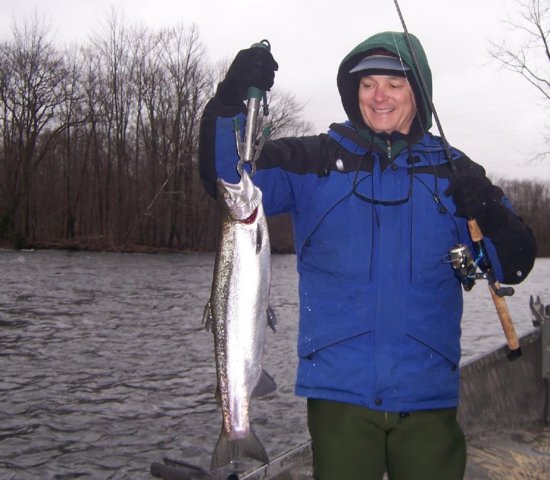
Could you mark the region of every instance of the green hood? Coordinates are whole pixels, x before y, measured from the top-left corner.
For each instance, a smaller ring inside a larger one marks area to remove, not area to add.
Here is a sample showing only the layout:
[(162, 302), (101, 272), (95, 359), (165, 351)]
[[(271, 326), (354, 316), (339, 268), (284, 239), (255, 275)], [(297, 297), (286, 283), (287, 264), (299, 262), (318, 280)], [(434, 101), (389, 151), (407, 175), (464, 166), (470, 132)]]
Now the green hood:
[[(377, 49), (383, 49), (396, 55), (412, 70), (412, 75), (407, 75), (413, 89), (423, 131), (428, 131), (432, 125), (432, 116), (429, 102), (422, 96), (420, 77), (412, 57), (405, 35), (401, 32), (382, 32), (370, 37), (358, 45), (344, 58), (339, 67), (337, 78), (337, 84), (343, 107), (349, 119), (358, 128), (363, 130), (366, 126), (361, 115), (358, 104), (358, 89), (361, 73), (348, 73), (351, 69), (371, 51)], [(414, 35), (408, 34), (413, 47), (430, 99), (432, 99), (432, 80), (431, 71), (423, 48), (419, 40)]]

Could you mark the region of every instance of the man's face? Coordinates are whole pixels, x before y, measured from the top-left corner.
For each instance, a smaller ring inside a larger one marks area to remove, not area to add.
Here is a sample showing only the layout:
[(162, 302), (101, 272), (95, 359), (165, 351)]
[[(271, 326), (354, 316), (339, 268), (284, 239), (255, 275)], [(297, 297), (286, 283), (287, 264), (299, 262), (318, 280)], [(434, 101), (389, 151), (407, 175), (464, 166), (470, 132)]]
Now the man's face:
[(413, 91), (407, 79), (403, 77), (398, 77), (382, 75), (368, 75), (362, 77), (359, 84), (359, 107), (364, 121), (376, 133), (384, 132), (390, 134), (395, 131), (408, 134), (416, 113), (416, 105)]

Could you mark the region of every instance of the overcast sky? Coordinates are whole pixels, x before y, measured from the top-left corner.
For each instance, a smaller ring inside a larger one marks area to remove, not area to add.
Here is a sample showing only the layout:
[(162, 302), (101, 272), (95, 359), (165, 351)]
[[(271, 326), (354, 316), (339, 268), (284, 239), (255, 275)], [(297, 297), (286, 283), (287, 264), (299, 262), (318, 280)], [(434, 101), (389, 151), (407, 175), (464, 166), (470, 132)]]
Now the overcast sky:
[[(311, 121), (317, 132), (325, 132), (331, 122), (346, 120), (336, 86), (336, 72), (341, 59), (357, 44), (374, 33), (388, 30), (403, 31), (393, 0), (343, 0), (330, 2), (322, 0), (247, 0), (0, 0), (0, 31), (4, 39), (8, 38), (14, 21), (20, 22), (35, 10), (48, 21), (58, 42), (84, 44), (111, 15), (111, 8), (115, 6), (127, 25), (145, 25), (155, 29), (179, 24), (196, 25), (211, 62), (232, 58), (238, 50), (265, 38), (270, 41), (273, 53), (280, 66), (276, 76), (276, 87), (289, 91), (305, 104), (304, 119)], [(434, 103), (448, 141), (485, 167), (492, 177), (550, 180), (550, 161), (534, 163), (527, 161), (537, 153), (545, 150), (543, 135), (550, 122), (547, 105), (533, 87), (517, 74), (503, 70), (489, 57), (490, 40), (497, 41), (511, 35), (511, 29), (502, 22), (510, 15), (519, 20), (518, 0), (400, 0), (400, 6), (409, 31), (420, 38), (427, 53), (434, 79)]]

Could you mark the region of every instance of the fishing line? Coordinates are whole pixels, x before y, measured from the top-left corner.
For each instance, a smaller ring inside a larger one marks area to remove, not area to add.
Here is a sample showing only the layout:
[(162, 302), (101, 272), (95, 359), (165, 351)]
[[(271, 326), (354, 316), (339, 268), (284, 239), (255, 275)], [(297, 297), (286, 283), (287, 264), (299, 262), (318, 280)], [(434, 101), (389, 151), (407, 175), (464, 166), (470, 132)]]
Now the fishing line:
[[(420, 89), (420, 101), (426, 100), (429, 110), (425, 115), (433, 115), (435, 121), (440, 134), (441, 142), (452, 173), (456, 176), (457, 173), (447, 140), (444, 133), (434, 104), (429, 91), (413, 46), (397, 0), (393, 0), (395, 5), (404, 31), (404, 36), (413, 61), (413, 69), (411, 69), (413, 78)], [(439, 192), (439, 177), (435, 163), (433, 160), (433, 153), (431, 149), (427, 147), (427, 159), (434, 172), (434, 180), (435, 180), (433, 196), (434, 200), (438, 206), (440, 213), (448, 213), (447, 208), (441, 203)], [(407, 67), (404, 62), (402, 56), (395, 34), (392, 31), (392, 36), (403, 70)], [(416, 116), (423, 135), (430, 133), (424, 128), (424, 124), (418, 106), (416, 109)], [(414, 77), (418, 74), (418, 80)]]
[[(427, 150), (427, 159), (429, 164), (432, 168), (434, 175), (434, 191), (431, 193), (440, 213), (448, 213), (448, 211), (441, 201), (439, 193), (439, 177), (435, 163), (433, 160), (432, 151), (429, 147)], [(400, 49), (394, 32), (392, 32), (392, 36), (394, 43), (403, 71), (405, 71), (409, 66), (404, 63)], [(417, 105), (415, 114), (419, 125), (424, 137), (428, 133), (424, 127), (423, 119), (419, 110)], [(422, 101), (424, 96), (428, 93), (426, 86), (419, 85), (420, 90), (420, 101)], [(415, 70), (418, 70), (418, 74), (422, 75), (417, 62), (417, 67), (411, 70), (413, 78), (414, 80)], [(433, 110), (433, 104), (430, 99), (429, 110)], [(450, 156), (450, 151), (445, 150), (446, 156)], [(411, 158), (411, 149), (409, 143), (409, 158)], [(433, 111), (428, 111), (425, 115), (431, 115)], [(419, 82), (414, 82), (423, 84), (423, 81)], [(409, 48), (413, 47), (409, 44)], [(415, 179), (420, 180), (416, 176)]]
[[(482, 272), (481, 277), (486, 279), (489, 284), (489, 289), (510, 350), (508, 358), (511, 360), (521, 355), (521, 347), (504, 296), (513, 294), (513, 289), (501, 287), (495, 276), (492, 264), (486, 252), (483, 234), (475, 218), (468, 218), (467, 224), (471, 239), (476, 255), (475, 269), (479, 267)], [(411, 55), (424, 99), (429, 105), (439, 131), (442, 144), (452, 173), (455, 178), (460, 176), (452, 156), (436, 110), (429, 92), (414, 48), (411, 41), (407, 27), (397, 0), (393, 0), (401, 22), (406, 42)], [(461, 279), (464, 286), (467, 279)], [(454, 248), (462, 246), (458, 245)]]
[[(440, 120), (432, 100), (431, 96), (427, 90), (427, 86), (422, 71), (419, 67), (419, 62), (414, 48), (410, 39), (409, 32), (407, 28), (397, 0), (393, 0), (404, 31), (404, 37), (416, 68), (415, 69), (418, 76), (423, 98), (427, 103), (432, 113), (440, 135), (445, 153), (454, 176), (458, 174), (454, 160), (452, 157)], [(400, 60), (402, 60), (400, 54)]]

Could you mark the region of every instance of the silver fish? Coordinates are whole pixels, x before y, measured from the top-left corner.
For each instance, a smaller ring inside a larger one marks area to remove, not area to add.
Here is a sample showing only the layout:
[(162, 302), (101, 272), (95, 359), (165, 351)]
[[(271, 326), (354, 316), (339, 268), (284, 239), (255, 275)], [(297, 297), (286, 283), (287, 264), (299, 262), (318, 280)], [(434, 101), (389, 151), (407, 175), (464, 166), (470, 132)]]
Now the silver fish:
[(268, 457), (264, 447), (251, 429), (249, 411), (251, 398), (273, 392), (276, 388), (275, 382), (263, 369), (263, 357), (266, 326), (274, 327), (276, 320), (268, 304), (271, 278), (271, 263), (269, 234), (262, 204), (262, 191), (253, 184), (249, 175), (243, 170), (239, 184), (230, 184), (218, 178), (217, 185), (217, 200), (220, 208), (221, 230), (216, 257), (211, 298), (205, 309), (204, 320), (213, 333), (217, 376), (217, 397), (221, 403), (223, 422), (221, 432), (212, 456), (211, 469), (217, 469), (241, 457), (253, 458), (268, 464)]

